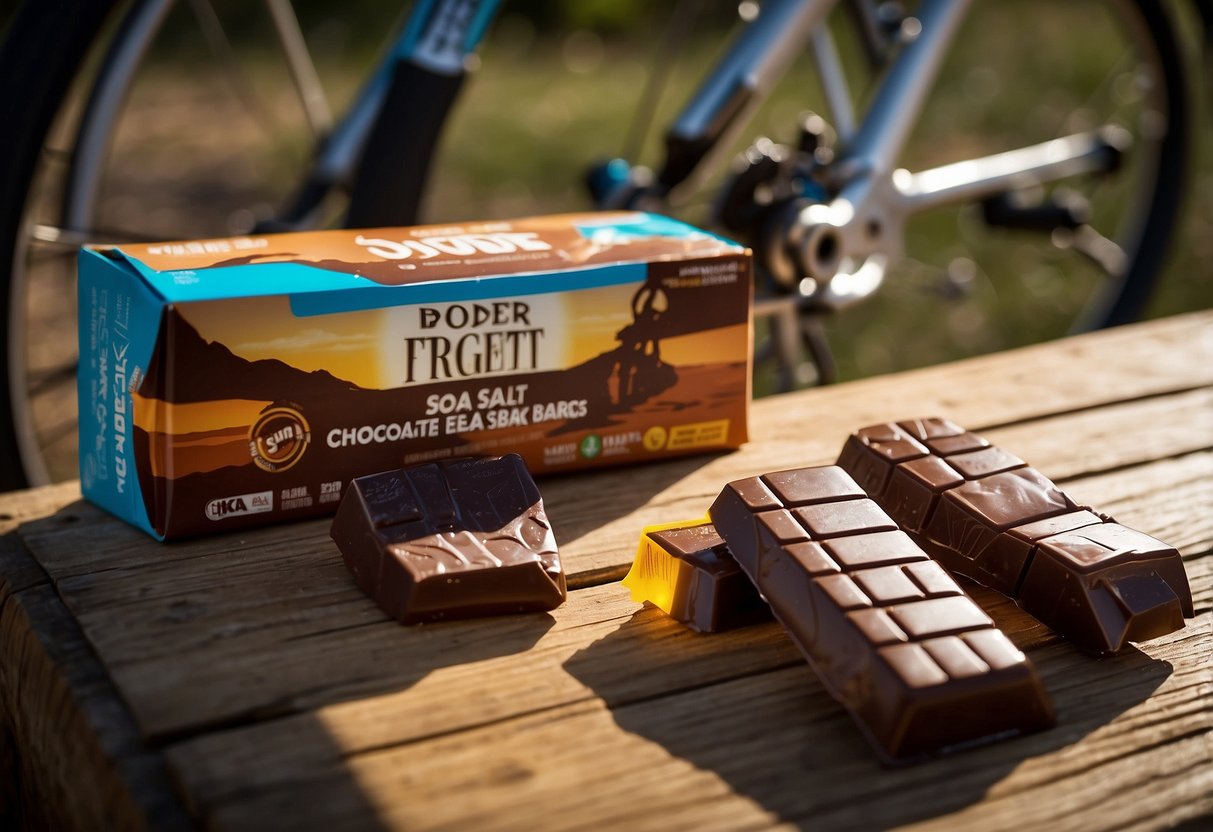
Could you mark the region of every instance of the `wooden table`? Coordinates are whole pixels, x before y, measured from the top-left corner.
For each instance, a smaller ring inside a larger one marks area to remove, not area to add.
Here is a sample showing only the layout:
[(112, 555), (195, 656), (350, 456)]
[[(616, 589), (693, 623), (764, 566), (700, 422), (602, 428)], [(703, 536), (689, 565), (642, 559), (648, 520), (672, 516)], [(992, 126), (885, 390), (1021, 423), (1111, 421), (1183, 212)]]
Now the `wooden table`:
[[(826, 830), (899, 826), (1000, 829), (1207, 827), (1213, 805), (1213, 312), (1205, 312), (934, 368), (759, 401), (753, 407), (753, 440), (740, 452), (541, 482), (573, 591), (555, 613), (411, 627), (388, 622), (353, 585), (321, 521), (161, 546), (81, 500), (75, 483), (0, 498), (0, 773), (9, 786), (0, 819), (67, 828), (182, 827), (200, 823), (221, 828), (742, 828), (790, 823)], [(725, 481), (754, 473), (833, 461), (848, 431), (868, 422), (930, 413), (949, 416), (1030, 461), (1074, 496), (1176, 545), (1184, 555), (1198, 614), (1183, 630), (1102, 661), (1080, 653), (991, 591), (971, 586), (976, 598), (1035, 662), (1058, 710), (1058, 725), (1049, 731), (895, 771), (880, 767), (857, 730), (773, 623), (715, 636), (696, 634), (631, 600), (620, 584), (643, 525), (700, 516)]]

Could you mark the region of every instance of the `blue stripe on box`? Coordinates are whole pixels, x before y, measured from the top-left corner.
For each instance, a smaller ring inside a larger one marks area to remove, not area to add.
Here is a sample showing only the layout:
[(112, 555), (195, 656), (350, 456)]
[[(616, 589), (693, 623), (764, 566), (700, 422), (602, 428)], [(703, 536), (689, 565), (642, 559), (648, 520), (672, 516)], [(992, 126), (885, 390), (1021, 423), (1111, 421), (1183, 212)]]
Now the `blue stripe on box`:
[(323, 293), (293, 294), (290, 298), (292, 313), (301, 317), (429, 303), (470, 301), (571, 291), (643, 282), (649, 273), (647, 263), (628, 263), (553, 273), (549, 271), (511, 275), (436, 281), (391, 287), (387, 286), (364, 287)]

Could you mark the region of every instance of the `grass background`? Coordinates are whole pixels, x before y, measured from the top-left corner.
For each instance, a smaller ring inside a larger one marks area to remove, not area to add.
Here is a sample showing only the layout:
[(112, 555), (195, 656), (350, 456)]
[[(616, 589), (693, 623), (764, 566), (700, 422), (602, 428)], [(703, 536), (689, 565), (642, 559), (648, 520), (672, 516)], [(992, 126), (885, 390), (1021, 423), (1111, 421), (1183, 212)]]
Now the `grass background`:
[[(588, 209), (582, 176), (591, 163), (627, 152), (635, 162), (659, 164), (662, 132), (738, 26), (738, 5), (702, 0), (697, 25), (678, 30), (685, 41), (641, 146), (625, 150), (649, 69), (671, 49), (663, 33), (674, 0), (507, 0), (446, 130), (425, 211), (427, 221), (470, 220)], [(212, 0), (224, 42), (208, 44), (195, 16), (202, 2), (177, 2), (131, 88), (106, 164), (95, 239), (182, 239), (243, 233), (282, 204), (309, 163), (314, 142), (283, 66), (263, 3)], [(906, 258), (871, 301), (825, 320), (842, 380), (896, 371), (1063, 336), (1100, 274), (1084, 258), (1036, 234), (991, 230), (970, 210), (941, 210), (914, 219), (905, 230)], [(1003, 0), (973, 4), (901, 163), (916, 170), (1041, 141), (1111, 121), (1136, 124), (1145, 90), (1111, 0)], [(1213, 89), (1200, 58), (1198, 29), (1188, 0), (1167, 0), (1180, 24), (1195, 116), (1186, 201), (1150, 316), (1213, 306)], [(294, 0), (300, 22), (334, 111), (340, 113), (374, 63), (403, 4), (389, 0)], [(29, 263), (28, 342), (31, 376), (50, 375), (75, 363), (74, 250), (70, 247), (38, 251)], [(803, 55), (751, 123), (734, 151), (761, 135), (791, 143), (800, 112), (812, 109), (828, 117), (810, 57)], [(34, 401), (34, 416), (56, 480), (76, 475), (75, 391), (70, 375)], [(32, 213), (33, 221), (54, 227), (76, 109), (67, 107), (49, 146)], [(1136, 206), (1132, 154), (1126, 176), (1064, 183), (1090, 195), (1102, 231)], [(862, 102), (873, 83), (844, 14), (830, 18), (855, 95)], [(678, 213), (699, 224), (710, 222), (711, 190)], [(770, 389), (770, 374), (757, 375), (756, 392)], [(0, 8), (0, 34), (16, 6)]]
[[(427, 204), (426, 220), (493, 218), (589, 208), (581, 177), (589, 163), (622, 153), (649, 68), (665, 43), (660, 34), (669, 3), (507, 1), (447, 129)], [(103, 206), (107, 226), (174, 238), (231, 232), (273, 211), (310, 155), (311, 141), (256, 4), (218, 4), (238, 62), (224, 69), (199, 37), (188, 8), (179, 8), (135, 86), (115, 149)], [(906, 228), (907, 263), (893, 272), (873, 301), (827, 320), (843, 379), (894, 371), (1064, 335), (1099, 274), (1084, 258), (1031, 233), (991, 230), (970, 210), (951, 210), (918, 217)], [(947, 62), (902, 163), (913, 169), (1029, 144), (1106, 121), (1135, 119), (1140, 90), (1109, 2), (1008, 2), (977, 4)], [(1213, 305), (1213, 145), (1208, 114), (1210, 93), (1190, 55), (1199, 104), (1186, 208), (1150, 315), (1162, 315)], [(349, 98), (391, 24), (392, 4), (352, 0), (338, 17), (326, 3), (303, 3), (297, 11), (336, 110)], [(719, 53), (736, 19), (735, 6), (704, 3), (698, 26), (689, 33), (638, 160), (659, 163), (661, 129)], [(807, 55), (795, 64), (736, 149), (761, 134), (790, 142), (799, 112), (811, 108), (829, 116)], [(1131, 174), (1110, 185), (1100, 181), (1066, 183), (1090, 194), (1103, 229), (1135, 207)], [(844, 15), (835, 15), (834, 29), (857, 92), (871, 85)], [(1175, 6), (1188, 50), (1196, 51), (1196, 28), (1185, 5)], [(679, 212), (693, 222), (710, 222), (710, 194)]]

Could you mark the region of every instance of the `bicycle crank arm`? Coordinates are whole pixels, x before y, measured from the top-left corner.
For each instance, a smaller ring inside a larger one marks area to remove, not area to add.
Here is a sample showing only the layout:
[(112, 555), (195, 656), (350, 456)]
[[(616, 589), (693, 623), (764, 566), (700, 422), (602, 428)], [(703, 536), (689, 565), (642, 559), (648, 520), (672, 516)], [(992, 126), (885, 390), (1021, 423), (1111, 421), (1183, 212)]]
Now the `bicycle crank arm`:
[[(911, 215), (952, 204), (1005, 198), (1009, 193), (1081, 175), (1115, 170), (1127, 148), (1128, 140), (1120, 128), (1107, 127), (1009, 151), (914, 173), (901, 169), (884, 176), (870, 174), (857, 177), (829, 202), (795, 201), (774, 214), (754, 249), (778, 282), (811, 298), (814, 305), (836, 310), (864, 299), (880, 286), (885, 266), (903, 254), (905, 220)], [(1008, 208), (1015, 216), (1003, 211), (1008, 224), (1035, 222), (1033, 228), (1076, 227), (1083, 222), (1081, 207), (1058, 205), (1034, 209)]]
[(893, 176), (895, 210), (906, 215), (945, 205), (990, 198), (1011, 191), (1089, 173), (1113, 171), (1118, 166), (1131, 140), (1127, 132), (1115, 126), (1106, 126), (1100, 129), (1071, 135), (1031, 146), (915, 173), (898, 169)]

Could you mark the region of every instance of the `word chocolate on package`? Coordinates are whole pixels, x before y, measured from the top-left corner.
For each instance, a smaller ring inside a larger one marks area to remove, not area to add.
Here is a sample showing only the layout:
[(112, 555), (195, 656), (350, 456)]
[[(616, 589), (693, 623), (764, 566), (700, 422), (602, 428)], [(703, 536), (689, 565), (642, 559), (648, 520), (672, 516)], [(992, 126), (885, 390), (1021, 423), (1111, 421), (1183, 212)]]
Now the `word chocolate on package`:
[(82, 489), (88, 498), (162, 540), (334, 513), (352, 477), (459, 456), (518, 453), (535, 474), (643, 461), (739, 446), (745, 441), (751, 353), (751, 272), (747, 249), (673, 220), (639, 212), (614, 212), (410, 228), (341, 230), (86, 249), (80, 254), (80, 450)]

